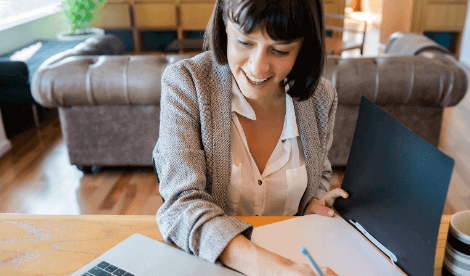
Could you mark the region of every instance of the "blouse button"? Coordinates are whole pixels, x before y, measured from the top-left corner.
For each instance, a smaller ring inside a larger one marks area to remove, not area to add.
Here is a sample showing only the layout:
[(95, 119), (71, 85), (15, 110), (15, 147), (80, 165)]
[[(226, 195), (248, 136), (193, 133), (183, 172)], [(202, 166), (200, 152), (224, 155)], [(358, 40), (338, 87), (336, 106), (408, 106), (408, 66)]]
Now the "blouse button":
[(285, 143), (286, 141), (286, 139), (282, 139), (282, 143)]
[(258, 184), (261, 185), (262, 185), (262, 181), (260, 180), (258, 180)]

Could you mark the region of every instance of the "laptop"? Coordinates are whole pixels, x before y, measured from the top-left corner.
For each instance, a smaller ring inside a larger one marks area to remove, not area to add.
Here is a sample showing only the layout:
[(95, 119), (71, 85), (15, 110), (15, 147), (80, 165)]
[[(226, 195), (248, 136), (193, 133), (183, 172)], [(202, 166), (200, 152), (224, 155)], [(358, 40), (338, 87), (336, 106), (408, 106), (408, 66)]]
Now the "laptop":
[(244, 275), (234, 270), (220, 265), (212, 264), (186, 252), (163, 243), (139, 234), (134, 234), (109, 250), (73, 274), (73, 276), (79, 276), (83, 275), (90, 276), (133, 276), (162, 275)]

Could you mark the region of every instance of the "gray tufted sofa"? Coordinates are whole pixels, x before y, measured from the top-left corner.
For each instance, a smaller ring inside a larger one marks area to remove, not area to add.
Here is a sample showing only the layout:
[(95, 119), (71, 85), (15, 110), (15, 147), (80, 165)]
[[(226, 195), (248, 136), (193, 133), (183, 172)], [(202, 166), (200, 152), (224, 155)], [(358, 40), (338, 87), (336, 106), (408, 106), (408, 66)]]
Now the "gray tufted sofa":
[[(62, 131), (66, 142), (71, 163), (88, 172), (92, 166), (152, 166), (151, 154), (158, 138), (160, 105), (161, 74), (167, 65), (190, 56), (184, 55), (151, 56), (147, 55), (123, 56), (69, 55), (44, 62), (34, 76), (32, 84), (32, 93), (37, 102), (46, 107), (58, 107)], [(327, 56), (325, 75), (335, 85), (338, 95), (338, 107), (335, 124), (333, 145), (328, 155), (334, 167), (346, 166), (357, 118), (360, 98), (363, 94), (417, 134), (437, 146), (444, 107), (456, 105), (464, 96), (468, 88), (468, 77), (461, 64), (450, 55), (446, 50), (422, 35), (402, 33), (394, 33), (386, 45), (386, 54), (382, 56), (343, 59), (338, 56)]]
[(338, 106), (334, 130), (334, 140), (328, 156), (333, 166), (346, 166), (353, 137), (359, 109), (360, 96), (364, 95), (401, 123), (434, 146), (438, 145), (443, 112), (445, 107), (455, 106), (462, 100), (469, 88), (468, 82), (470, 77), (469, 71), (444, 48), (422, 35), (418, 34), (397, 32), (391, 35), (386, 45), (385, 54), (381, 56), (346, 59), (336, 56), (327, 57), (325, 76), (336, 86), (338, 97)]

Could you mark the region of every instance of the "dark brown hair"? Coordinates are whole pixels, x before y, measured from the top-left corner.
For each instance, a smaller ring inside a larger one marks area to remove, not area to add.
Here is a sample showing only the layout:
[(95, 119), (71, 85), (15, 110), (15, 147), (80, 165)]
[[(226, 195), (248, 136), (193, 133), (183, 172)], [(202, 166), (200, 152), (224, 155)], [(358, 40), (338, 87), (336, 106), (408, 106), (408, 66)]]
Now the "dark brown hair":
[(220, 64), (227, 64), (227, 36), (225, 28), (227, 19), (239, 25), (241, 30), (247, 34), (251, 33), (257, 26), (261, 26), (273, 40), (292, 41), (303, 37), (303, 43), (293, 68), (287, 77), (287, 81), (290, 85), (289, 95), (301, 101), (310, 97), (314, 92), (321, 78), (324, 66), (325, 56), (325, 36), (322, 0), (217, 0), (210, 20), (205, 33), (205, 49), (210, 50), (216, 62)]

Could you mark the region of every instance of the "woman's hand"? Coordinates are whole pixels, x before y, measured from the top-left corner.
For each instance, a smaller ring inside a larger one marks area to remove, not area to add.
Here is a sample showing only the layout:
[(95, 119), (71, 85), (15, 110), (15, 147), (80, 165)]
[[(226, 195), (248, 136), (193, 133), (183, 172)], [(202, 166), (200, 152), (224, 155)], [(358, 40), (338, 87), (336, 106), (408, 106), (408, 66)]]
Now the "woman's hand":
[[(281, 256), (267, 250), (261, 247), (261, 254), (267, 254), (266, 259), (269, 261), (262, 262), (258, 262), (258, 271), (253, 274), (248, 273), (247, 275), (260, 275), (267, 276), (265, 275), (280, 276), (318, 276), (317, 271), (312, 268), (309, 264), (304, 263), (300, 263), (294, 262)], [(339, 276), (328, 267), (320, 267), (320, 268), (325, 276)]]
[[(318, 276), (308, 264), (294, 262), (277, 254), (267, 250), (255, 244), (242, 235), (240, 234), (231, 241), (224, 250), (219, 257), (219, 259), (223, 264), (247, 275), (252, 276), (271, 276)], [(326, 276), (338, 276), (331, 269), (322, 267), (321, 269)]]
[[(287, 271), (282, 271), (286, 274), (275, 274), (278, 275), (312, 275), (317, 276), (318, 274), (312, 270), (311, 266), (307, 264), (301, 263), (293, 263), (292, 265), (292, 269), (288, 269)], [(325, 276), (339, 276), (329, 268), (325, 267), (320, 267), (320, 268)]]
[(335, 201), (338, 197), (348, 198), (348, 193), (342, 189), (337, 188), (328, 192), (320, 199), (312, 198), (307, 205), (304, 215), (315, 214), (319, 214), (325, 216), (334, 216), (334, 210), (330, 208), (332, 208)]

